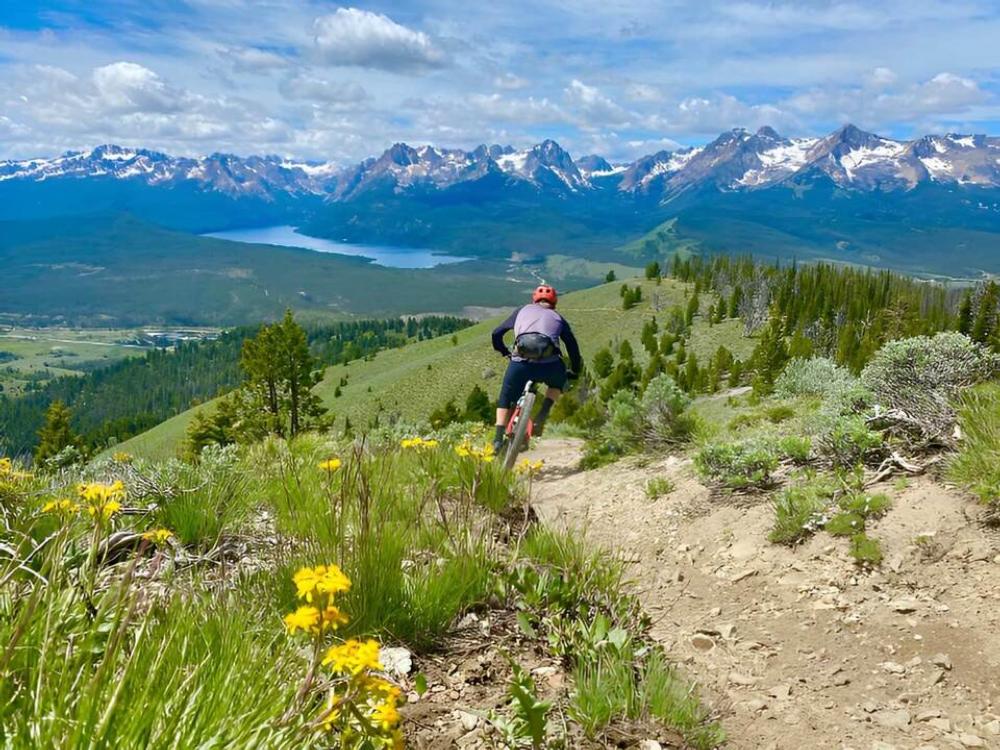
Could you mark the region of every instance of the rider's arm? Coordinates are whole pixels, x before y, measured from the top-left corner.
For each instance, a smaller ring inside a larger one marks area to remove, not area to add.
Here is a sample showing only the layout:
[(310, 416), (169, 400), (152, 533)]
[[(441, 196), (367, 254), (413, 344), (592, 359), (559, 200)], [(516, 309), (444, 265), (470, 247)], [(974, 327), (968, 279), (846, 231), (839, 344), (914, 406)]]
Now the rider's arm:
[(570, 360), (570, 369), (574, 372), (579, 373), (582, 368), (582, 359), (577, 341), (568, 323), (563, 318), (560, 339), (565, 344), (567, 353)]
[(512, 312), (510, 316), (493, 330), (492, 335), (492, 344), (494, 349), (505, 357), (511, 357), (511, 352), (503, 340), (505, 334), (509, 331), (513, 330), (516, 318), (520, 308)]

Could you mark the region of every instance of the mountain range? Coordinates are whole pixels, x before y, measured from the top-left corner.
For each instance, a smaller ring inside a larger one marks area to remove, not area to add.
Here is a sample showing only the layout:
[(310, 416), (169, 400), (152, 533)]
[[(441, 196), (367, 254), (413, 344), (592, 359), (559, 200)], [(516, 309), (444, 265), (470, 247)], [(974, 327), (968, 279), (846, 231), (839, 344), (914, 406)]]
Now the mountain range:
[(589, 155), (575, 160), (553, 139), (524, 150), (487, 144), (470, 151), (397, 143), (380, 155), (343, 168), (331, 163), (298, 162), (273, 156), (240, 157), (222, 153), (200, 158), (173, 157), (154, 151), (106, 145), (84, 152), (70, 152), (58, 157), (0, 162), (0, 182), (111, 178), (167, 188), (186, 185), (236, 198), (321, 197), (328, 201), (350, 201), (370, 192), (388, 189), (395, 193), (444, 190), (460, 185), (499, 179), (514, 187), (522, 183), (553, 194), (580, 194), (607, 189), (668, 200), (689, 189), (709, 185), (721, 190), (747, 191), (824, 178), (841, 188), (859, 190), (909, 190), (923, 183), (992, 188), (1000, 187), (1000, 137), (977, 135), (930, 135), (911, 141), (891, 140), (847, 125), (823, 138), (785, 138), (768, 126), (753, 133), (743, 129), (730, 130), (704, 146), (657, 152), (628, 163), (612, 164), (601, 156)]
[(196, 233), (291, 223), (309, 235), (352, 242), (429, 248), (492, 261), (566, 255), (602, 262), (643, 262), (678, 250), (744, 252), (775, 257), (830, 260), (891, 267), (915, 273), (964, 277), (1000, 272), (1000, 138), (983, 135), (930, 135), (907, 141), (887, 138), (847, 125), (824, 137), (788, 138), (769, 128), (727, 131), (706, 145), (659, 152), (620, 164), (595, 154), (574, 158), (552, 139), (519, 151), (511, 146), (485, 145), (469, 150), (395, 144), (380, 155), (352, 165), (288, 160), (282, 157), (217, 154), (195, 158), (111, 145), (49, 158), (0, 161), (0, 222), (17, 223), (6, 231), (30, 241), (32, 221), (45, 225), (56, 217), (129, 215), (168, 229)]

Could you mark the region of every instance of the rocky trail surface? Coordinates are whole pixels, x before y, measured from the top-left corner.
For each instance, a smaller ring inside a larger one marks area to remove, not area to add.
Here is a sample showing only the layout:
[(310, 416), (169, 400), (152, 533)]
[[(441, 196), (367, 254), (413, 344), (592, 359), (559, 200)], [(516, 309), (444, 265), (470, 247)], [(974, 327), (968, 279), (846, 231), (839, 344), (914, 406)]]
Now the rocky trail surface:
[[(1000, 539), (979, 523), (979, 509), (971, 499), (927, 477), (912, 478), (904, 488), (888, 484), (874, 488), (891, 496), (894, 507), (870, 529), (885, 550), (885, 562), (876, 572), (859, 571), (848, 554), (848, 541), (821, 533), (794, 549), (767, 541), (773, 513), (768, 497), (716, 494), (697, 479), (689, 460), (673, 457), (653, 461), (630, 459), (593, 471), (579, 471), (580, 441), (547, 438), (529, 456), (546, 462), (533, 487), (533, 503), (543, 522), (571, 529), (626, 560), (643, 604), (653, 620), (652, 634), (693, 679), (727, 731), (730, 748), (765, 750), (829, 748), (858, 750), (1000, 748)], [(656, 500), (647, 499), (645, 484), (653, 476), (671, 479), (674, 491)]]

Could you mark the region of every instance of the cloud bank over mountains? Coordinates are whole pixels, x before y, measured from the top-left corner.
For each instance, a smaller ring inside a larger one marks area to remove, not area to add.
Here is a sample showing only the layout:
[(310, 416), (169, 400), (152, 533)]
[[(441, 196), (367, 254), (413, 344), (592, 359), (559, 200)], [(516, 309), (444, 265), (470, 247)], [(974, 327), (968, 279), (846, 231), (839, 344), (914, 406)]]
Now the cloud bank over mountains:
[(801, 2), (655, 0), (511, 2), (474, 7), (449, 0), (406, 0), (353, 7), (306, 1), (291, 4), (269, 0), (95, 0), (84, 7), (73, 0), (46, 0), (0, 9), (0, 158), (25, 157), (111, 142), (157, 148), (184, 155), (226, 151), (352, 162), (397, 141), (444, 143), (467, 148), (486, 141), (527, 145), (552, 136), (576, 153), (595, 152), (625, 160), (656, 148), (702, 143), (728, 128), (772, 126), (797, 133), (824, 133), (847, 121), (903, 139), (924, 132), (1000, 132), (1000, 10), (993, 1), (889, 0), (875, 4), (848, 0)]

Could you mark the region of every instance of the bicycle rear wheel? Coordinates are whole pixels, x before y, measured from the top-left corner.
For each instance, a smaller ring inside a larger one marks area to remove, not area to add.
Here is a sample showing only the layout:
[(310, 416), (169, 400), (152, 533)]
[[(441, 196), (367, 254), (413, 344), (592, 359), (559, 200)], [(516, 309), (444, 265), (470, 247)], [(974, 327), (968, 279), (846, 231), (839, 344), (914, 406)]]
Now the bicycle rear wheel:
[(535, 394), (530, 392), (524, 395), (520, 410), (520, 414), (507, 447), (504, 463), (504, 467), (508, 470), (512, 469), (519, 453), (523, 450), (527, 439), (528, 428), (535, 399)]

